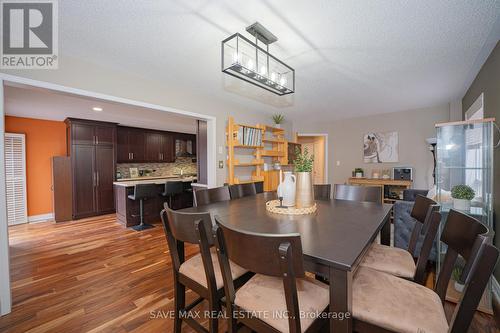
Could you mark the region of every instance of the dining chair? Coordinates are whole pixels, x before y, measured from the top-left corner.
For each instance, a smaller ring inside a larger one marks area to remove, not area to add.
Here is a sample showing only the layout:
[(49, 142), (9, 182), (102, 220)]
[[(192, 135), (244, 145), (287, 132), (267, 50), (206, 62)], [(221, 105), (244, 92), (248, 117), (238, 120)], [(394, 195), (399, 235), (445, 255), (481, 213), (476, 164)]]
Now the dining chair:
[[(454, 210), (450, 210), (440, 240), (448, 246), (437, 281), (433, 290), (413, 282), (366, 267), (359, 267), (354, 275), (352, 285), (352, 304), (353, 330), (357, 332), (438, 332), (463, 333), (467, 332), (475, 312), (498, 259), (499, 253), (498, 249), (491, 245), (491, 237), (488, 228), (472, 217)], [(444, 303), (453, 268), (459, 255), (463, 257), (466, 263), (460, 279), (465, 282), (465, 288), (459, 302), (456, 306), (449, 324), (445, 316)], [(432, 215), (441, 215), (437, 211)]]
[[(243, 324), (253, 331), (262, 332), (290, 332), (294, 333), (318, 331), (328, 321), (322, 320), (314, 320), (329, 308), (329, 289), (327, 285), (305, 276), (300, 234), (259, 234), (242, 231), (226, 225), (215, 216), (216, 222), (214, 229), (215, 241), (224, 281), (226, 312), (231, 316), (228, 321), (228, 332), (233, 333), (237, 332), (237, 324)], [(235, 290), (230, 273), (230, 260), (256, 274), (238, 290)]]
[(344, 200), (366, 202), (382, 203), (382, 190), (380, 186), (362, 186), (339, 184), (334, 184), (334, 199)]
[[(193, 213), (174, 211), (165, 203), (164, 208), (161, 212), (161, 217), (172, 261), (174, 280), (174, 304), (175, 308), (174, 325), (174, 333), (180, 333), (183, 321), (197, 331), (217, 333), (218, 327), (218, 316), (212, 316), (208, 319), (209, 327), (208, 331), (193, 318), (196, 316), (180, 315), (189, 313), (194, 307), (204, 300), (208, 300), (208, 305), (210, 313), (218, 313), (221, 309), (220, 299), (224, 296), (223, 281), (222, 275), (213, 243), (211, 232), (213, 223), (210, 213), (206, 212), (200, 213)], [(230, 273), (233, 279), (242, 279), (236, 283), (240, 285), (249, 278), (244, 275), (248, 272), (240, 266), (230, 263)], [(186, 260), (184, 254), (184, 243), (198, 245), (200, 253)], [(185, 292), (186, 286), (200, 296), (190, 304), (186, 306), (185, 301)]]
[(240, 184), (230, 185), (229, 188), (231, 199), (236, 199), (241, 198), (247, 196), (252, 196), (257, 194), (255, 184), (253, 183), (249, 183), (245, 184)]
[(315, 184), (313, 185), (314, 195), (314, 199), (317, 200), (330, 200), (331, 198), (331, 184)]
[[(432, 214), (439, 210), (440, 206), (433, 200), (419, 194), (416, 198), (410, 215), (414, 218), (415, 222), (407, 249), (403, 249), (374, 243), (364, 257), (360, 265), (391, 274), (400, 277), (408, 279), (423, 285), (425, 285), (427, 265), (433, 244), (441, 221), (438, 215)], [(423, 240), (417, 257), (417, 244), (423, 234)], [(418, 258), (415, 265), (414, 257)]]
[(164, 191), (160, 194), (164, 197), (168, 199), (169, 208), (170, 207), (174, 208), (173, 207), (172, 203), (172, 199), (181, 194), (184, 193), (184, 182), (182, 181), (166, 181), (164, 187)]
[(219, 188), (205, 189), (201, 189), (194, 191), (194, 206), (206, 205), (211, 203), (223, 201), (227, 201), (231, 200), (230, 194), (228, 186), (217, 187)]

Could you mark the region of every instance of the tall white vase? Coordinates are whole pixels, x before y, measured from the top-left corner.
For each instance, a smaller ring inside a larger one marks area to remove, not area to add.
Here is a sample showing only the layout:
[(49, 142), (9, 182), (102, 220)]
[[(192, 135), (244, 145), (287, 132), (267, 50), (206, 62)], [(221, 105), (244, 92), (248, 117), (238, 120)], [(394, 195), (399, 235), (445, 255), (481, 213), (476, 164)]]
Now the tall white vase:
[(296, 188), (296, 177), (290, 172), (284, 172), (284, 180), (281, 179), (281, 173), (280, 176), (280, 183), (278, 187), (278, 196), (283, 198), (283, 206), (291, 207), (295, 206)]

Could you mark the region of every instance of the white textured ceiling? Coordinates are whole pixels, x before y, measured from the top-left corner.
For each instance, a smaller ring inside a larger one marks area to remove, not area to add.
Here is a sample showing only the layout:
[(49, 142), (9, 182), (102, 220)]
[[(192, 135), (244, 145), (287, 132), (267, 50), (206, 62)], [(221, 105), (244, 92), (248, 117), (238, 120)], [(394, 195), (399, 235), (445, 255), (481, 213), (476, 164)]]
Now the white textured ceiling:
[[(89, 98), (60, 93), (43, 89), (29, 88), (7, 85), (5, 89), (5, 114), (12, 116), (61, 121), (69, 117), (102, 121), (117, 122), (122, 125), (187, 133), (196, 133), (196, 119), (177, 115), (163, 111), (159, 111)], [(100, 112), (92, 111), (92, 107), (100, 107), (104, 110)]]
[[(136, 76), (153, 79), (189, 92), (193, 96), (202, 100), (215, 99), (219, 102), (238, 103), (247, 108), (267, 112), (281, 112), (293, 118), (317, 116), (328, 120), (362, 115), (420, 108), (445, 103), (462, 96), (484, 59), (478, 60), (493, 31), (497, 31), (500, 9), (500, 0), (364, 0), (287, 0), (175, 0), (153, 1), (123, 0), (60, 0), (60, 51), (63, 56), (71, 56), (104, 66), (129, 72)], [(279, 41), (271, 46), (271, 52), (296, 69), (296, 92), (293, 96), (279, 97), (225, 75), (220, 70), (220, 41), (237, 31), (246, 34), (244, 28), (258, 20), (278, 37)]]

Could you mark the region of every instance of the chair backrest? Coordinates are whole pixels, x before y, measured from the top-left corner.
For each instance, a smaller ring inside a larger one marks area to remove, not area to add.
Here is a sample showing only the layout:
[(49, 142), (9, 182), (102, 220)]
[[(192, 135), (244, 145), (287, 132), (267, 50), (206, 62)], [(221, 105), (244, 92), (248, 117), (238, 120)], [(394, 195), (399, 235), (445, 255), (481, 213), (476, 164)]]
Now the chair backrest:
[(491, 235), (489, 229), (479, 221), (472, 217), (452, 209), (448, 213), (448, 215), (440, 239), (447, 247), (446, 253), (434, 288), (436, 292), (440, 297), (443, 302), (444, 300), (453, 269), (457, 261), (458, 255), (462, 256), (465, 262), (465, 266), (459, 280), (467, 282), (473, 269), (478, 252), (483, 242), (487, 242), (491, 240)]
[(216, 225), (214, 229), (217, 251), (223, 276), (227, 310), (232, 312), (235, 296), (235, 290), (230, 268), (229, 260), (252, 272), (265, 275), (279, 277), (283, 279), (287, 310), (290, 315), (289, 320), (290, 332), (300, 332), (300, 318), (296, 282), (296, 277), (305, 277), (304, 273), (300, 234), (265, 234), (253, 233), (239, 230), (224, 223), (216, 216)]
[(475, 244), (480, 244), (474, 257), (473, 263), (469, 277), (463, 292), (463, 296), (458, 305), (456, 306), (450, 322), (450, 333), (467, 333), (480, 300), (498, 261), (499, 251), (497, 248), (490, 244), (488, 238), (479, 236)]
[(264, 191), (264, 183), (263, 181), (259, 181), (254, 183), (257, 195), (259, 193), (263, 193)]
[(230, 185), (229, 188), (231, 199), (236, 199), (247, 196), (252, 196), (257, 194), (256, 190), (255, 185), (254, 183), (249, 183), (245, 184), (242, 184)]
[(436, 205), (434, 205), (428, 208), (432, 212), (428, 218), (426, 230), (418, 258), (417, 260), (415, 273), (413, 281), (425, 286), (426, 281), (427, 265), (433, 245), (441, 222), (442, 216), (434, 207), (440, 207)]
[(314, 186), (313, 184), (314, 194), (314, 199), (317, 200), (330, 200), (331, 198), (331, 184), (315, 184)]
[(382, 203), (382, 190), (380, 186), (358, 186), (354, 185), (334, 184), (334, 198), (336, 199), (354, 201), (367, 202)]
[(216, 202), (232, 200), (231, 199), (228, 186), (223, 186), (218, 188), (206, 189), (199, 189), (194, 192), (194, 205), (197, 206), (205, 205)]
[(145, 199), (155, 197), (159, 194), (158, 188), (156, 184), (136, 184), (134, 187), (134, 196), (136, 200)]
[(435, 201), (431, 199), (421, 195), (417, 195), (411, 212), (410, 216), (414, 218), (415, 222), (410, 238), (408, 245), (408, 251), (415, 257), (416, 250), (416, 246), (421, 234), (427, 234), (428, 230), (428, 225), (431, 219), (433, 212), (439, 211), (440, 206)]
[(174, 195), (183, 193), (184, 191), (184, 182), (180, 181), (167, 181), (165, 184), (165, 189), (164, 194), (168, 196), (170, 195)]
[(210, 250), (214, 242), (211, 233), (213, 222), (211, 215), (207, 212), (197, 213), (192, 213), (175, 211), (169, 208), (166, 202), (164, 208), (161, 212), (161, 218), (170, 253), (172, 260), (174, 271), (174, 276), (178, 275), (181, 264), (185, 261), (184, 250), (184, 243), (195, 244), (199, 245), (201, 255), (207, 282), (208, 292), (215, 294), (217, 291), (214, 269)]

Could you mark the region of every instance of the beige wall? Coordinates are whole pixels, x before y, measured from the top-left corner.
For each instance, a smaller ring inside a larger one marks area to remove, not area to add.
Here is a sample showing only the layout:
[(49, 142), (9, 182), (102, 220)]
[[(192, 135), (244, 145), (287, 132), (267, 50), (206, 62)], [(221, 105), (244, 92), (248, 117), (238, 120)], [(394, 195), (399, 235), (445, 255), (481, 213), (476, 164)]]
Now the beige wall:
[[(116, 70), (81, 61), (71, 57), (61, 56), (58, 70), (1, 70), (2, 73), (38, 80), (99, 93), (145, 102), (162, 106), (175, 108), (216, 117), (217, 149), (216, 163), (220, 160), (226, 161), (225, 131), (226, 122), (229, 115), (233, 116), (237, 122), (253, 124), (260, 123), (272, 123), (271, 115), (263, 112), (256, 112), (259, 108), (259, 103), (249, 99), (234, 95), (234, 102), (215, 101), (209, 96), (204, 96), (198, 92), (195, 83), (190, 87), (169, 86), (164, 82), (154, 81), (149, 78), (132, 76), (124, 71)], [(224, 164), (224, 169), (217, 169), (217, 185), (222, 185), (226, 178), (226, 168)], [(290, 133), (292, 126), (291, 122), (286, 122), (283, 127)], [(243, 106), (241, 101), (253, 106), (253, 110)], [(222, 147), (222, 153), (218, 152), (220, 147)]]
[[(352, 170), (357, 167), (361, 167), (371, 175), (371, 169), (391, 168), (395, 166), (408, 166), (414, 168), (414, 188), (425, 189), (432, 187), (432, 156), (425, 141), (426, 138), (435, 137), (434, 123), (445, 122), (449, 120), (449, 104), (440, 106), (415, 110), (341, 120), (333, 122), (322, 122), (305, 124), (296, 120), (294, 129), (300, 132), (328, 133), (329, 183), (344, 183), (351, 174)], [(366, 164), (363, 161), (363, 134), (372, 131), (384, 132), (396, 130), (399, 134), (399, 163)], [(338, 161), (340, 165), (336, 166)]]

